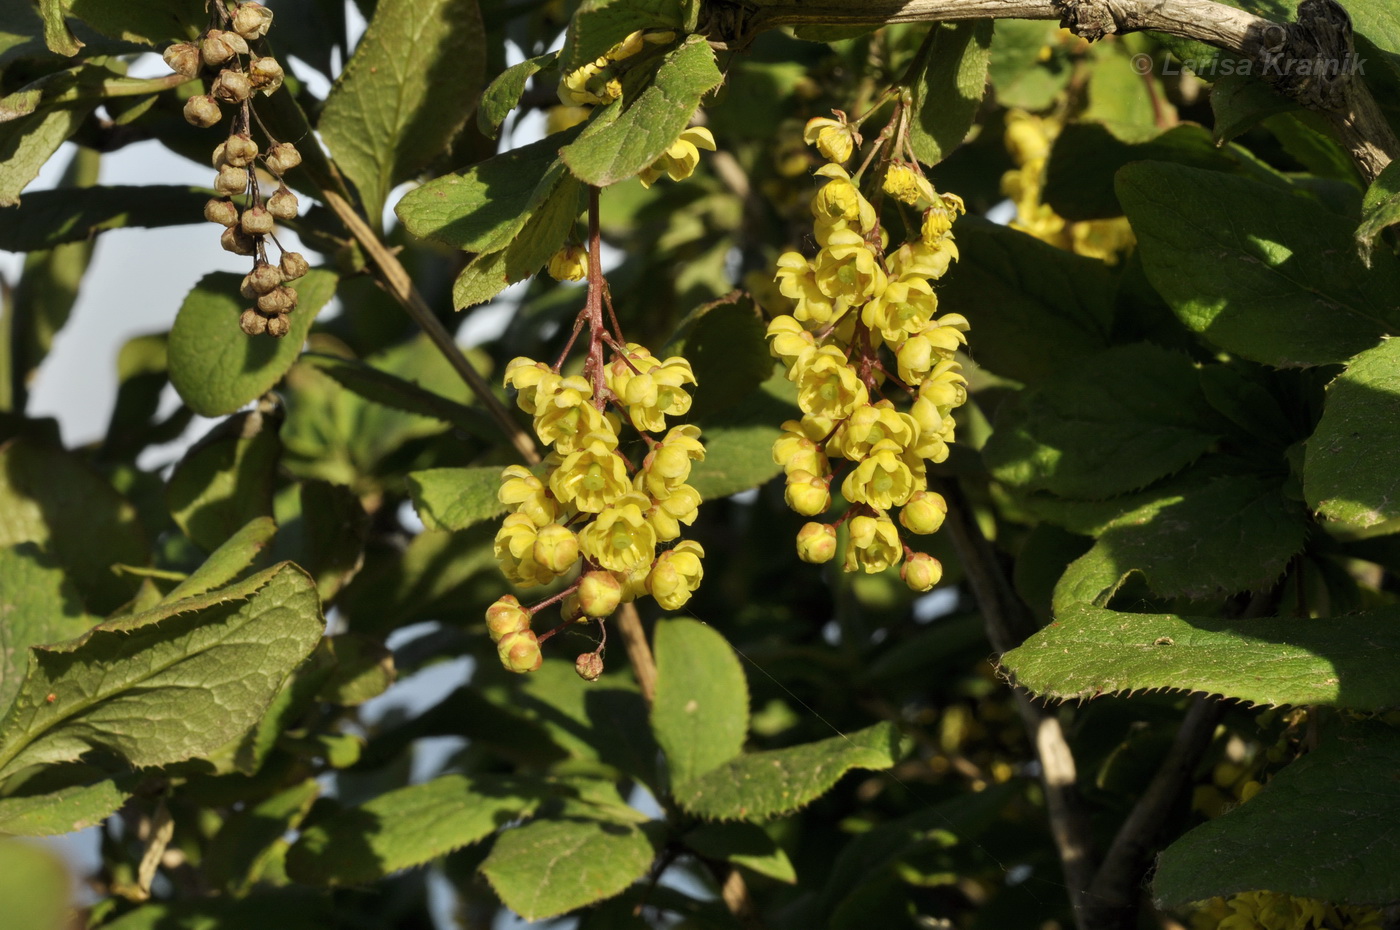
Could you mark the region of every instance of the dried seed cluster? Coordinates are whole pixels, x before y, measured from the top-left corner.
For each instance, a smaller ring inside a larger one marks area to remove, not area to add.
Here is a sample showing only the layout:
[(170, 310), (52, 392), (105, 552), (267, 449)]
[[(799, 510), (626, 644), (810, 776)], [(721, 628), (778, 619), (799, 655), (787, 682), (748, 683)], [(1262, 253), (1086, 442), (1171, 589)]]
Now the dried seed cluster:
[[(204, 218), (225, 228), (220, 241), (225, 251), (253, 257), (253, 268), (243, 279), (239, 294), (254, 304), (242, 312), (239, 326), (249, 335), (284, 336), (291, 330), (287, 315), (297, 307), (297, 293), (285, 284), (304, 275), (310, 266), (300, 253), (283, 250), (275, 235), (275, 220), (290, 220), (298, 214), (298, 200), (282, 179), (302, 159), (293, 143), (276, 141), (257, 117), (252, 105), (256, 94), (271, 95), (283, 85), (283, 67), (271, 55), (259, 55), (257, 49), (272, 23), (273, 13), (259, 2), (241, 3), (231, 10), (222, 0), (210, 4), (211, 23), (197, 43), (177, 43), (164, 50), (164, 60), (175, 72), (193, 79), (203, 76), (208, 83), (208, 94), (191, 96), (183, 109), (186, 120), (199, 128), (211, 128), (222, 123), (225, 106), (233, 111), (228, 137), (213, 150), (214, 186), (221, 196), (207, 201)], [(257, 170), (259, 164), (279, 182), (276, 191), (265, 198)], [(255, 120), (269, 143), (265, 152), (251, 136)], [(281, 259), (274, 265), (267, 256), (267, 239), (277, 246)]]

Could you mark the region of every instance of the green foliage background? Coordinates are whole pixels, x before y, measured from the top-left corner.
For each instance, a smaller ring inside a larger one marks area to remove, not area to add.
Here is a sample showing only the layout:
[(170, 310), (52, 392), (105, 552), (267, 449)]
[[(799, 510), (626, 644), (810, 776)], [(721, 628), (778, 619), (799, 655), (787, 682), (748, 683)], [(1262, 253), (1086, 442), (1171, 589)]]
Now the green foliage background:
[[(370, 27), (352, 50), (340, 0), (280, 2), (269, 46), (334, 80), (325, 100), (294, 79), (258, 113), (281, 137), (298, 139), (306, 162), (288, 178), (309, 206), (293, 225), (323, 261), (302, 280), (289, 338), (251, 341), (238, 330), (237, 277), (211, 272), (170, 313), (171, 327), (120, 346), (113, 421), (101, 443), (65, 450), (53, 422), (26, 416), (27, 384), (66, 321), (99, 233), (197, 222), (207, 191), (170, 186), (96, 187), (98, 153), (150, 137), (203, 165), (216, 139), (179, 118), (191, 86), (125, 77), (131, 56), (197, 35), (206, 20), (199, 0), (0, 0), (0, 248), (27, 253), (22, 278), (5, 284), (0, 359), (0, 835), (43, 837), (103, 824), (92, 927), (429, 927), (428, 875), (448, 881), (462, 926), (489, 927), (504, 908), (531, 920), (573, 914), (582, 928), (775, 926), (1150, 926), (1207, 898), (1259, 890), (1378, 908), (1400, 903), (1397, 546), (1400, 523), (1400, 270), (1386, 226), (1400, 216), (1400, 176), (1393, 165), (1368, 185), (1322, 122), (1249, 77), (1200, 81), (1163, 65), (1212, 51), (1172, 37), (1129, 35), (1089, 46), (1040, 21), (767, 30), (742, 47), (712, 46), (722, 5), (698, 0), (535, 2), (356, 0)], [(794, 400), (763, 346), (764, 318), (784, 309), (770, 284), (774, 257), (808, 235), (812, 159), (800, 141), (806, 119), (863, 108), (902, 75), (915, 95), (914, 148), (937, 188), (964, 196), (971, 214), (954, 227), (962, 257), (939, 286), (941, 308), (970, 319), (972, 393), (951, 459), (932, 470), (972, 535), (932, 543), (947, 569), (935, 619), (892, 575), (851, 577), (798, 562), (769, 447)], [(493, 385), (511, 357), (554, 358), (581, 303), (580, 290), (534, 274), (576, 228), (586, 184), (602, 185), (603, 237), (623, 256), (608, 281), (628, 338), (692, 358), (708, 455), (693, 479), (707, 499), (694, 533), (708, 551), (705, 584), (682, 616), (646, 616), (659, 676), (649, 705), (617, 647), (600, 682), (581, 682), (571, 665), (592, 636), (563, 633), (533, 676), (503, 673), (484, 630), (483, 609), (508, 589), (491, 556), (496, 474), (518, 454), (470, 386), (393, 300), (393, 282), (363, 236), (396, 251), (439, 326), (531, 277), (504, 335), (467, 356)], [(1111, 265), (978, 218), (1001, 200), (1009, 111), (1032, 110), (1062, 124), (1045, 168), (1044, 203), (1070, 222), (1127, 217), (1137, 246)], [(1109, 899), (1075, 910), (1024, 714), (1048, 714), (1067, 734), (1091, 863), (1129, 823), (1148, 853)], [(630, 64), (623, 99), (536, 143), (497, 153), (500, 125), (553, 105), (556, 80), (638, 28), (677, 33)], [(0, 838), (0, 903), (13, 927), (62, 925), (62, 870), (46, 851)], [(1400, 32), (1386, 0), (1353, 0), (1365, 79), (1393, 121), (1400, 82)], [(402, 677), (459, 656), (472, 672), (434, 708), (368, 721), (357, 710)], [(644, 189), (634, 180), (700, 112), (719, 144), (695, 178)], [(137, 467), (142, 451), (180, 436), (195, 413), (223, 420), (167, 469)], [(447, 735), (466, 744), (424, 781), (409, 780), (416, 741)], [(1011, 603), (1019, 645), (990, 663), (986, 612)], [(68, 139), (81, 145), (58, 190), (19, 194)], [(1148, 830), (1130, 817), (1168, 763), (1184, 766)], [(398, 222), (380, 223), (391, 190), (423, 181), (394, 205)], [(1055, 702), (1036, 712), (1007, 682)], [(1261, 0), (1243, 5), (1279, 20), (1291, 11)], [(183, 406), (156, 417), (167, 383)], [(415, 533), (399, 517), (407, 501), (425, 527)], [(1133, 73), (1131, 55), (1152, 56), (1154, 73)], [(1182, 720), (1199, 738), (1182, 756)], [(507, 42), (527, 59), (507, 69)]]

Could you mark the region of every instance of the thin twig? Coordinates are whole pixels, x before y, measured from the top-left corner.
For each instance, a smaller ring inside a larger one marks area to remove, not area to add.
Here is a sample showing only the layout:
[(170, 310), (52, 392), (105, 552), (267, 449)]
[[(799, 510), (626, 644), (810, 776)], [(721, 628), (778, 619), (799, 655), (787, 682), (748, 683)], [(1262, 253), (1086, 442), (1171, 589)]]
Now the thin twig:
[(542, 460), (531, 434), (520, 426), (492, 392), (490, 385), (466, 357), (451, 335), (436, 317), (414, 285), (407, 271), (358, 212), (338, 193), (328, 189), (321, 192), (326, 202), (368, 254), (377, 271), (379, 279), (386, 289), (408, 313), (472, 390), (477, 400), (497, 423), (527, 464), (534, 465)]
[(643, 697), (649, 707), (654, 699), (657, 673), (654, 657), (645, 635), (639, 615), (634, 604), (629, 602), (621, 605), (616, 616), (616, 628), (621, 638), (637, 679)]

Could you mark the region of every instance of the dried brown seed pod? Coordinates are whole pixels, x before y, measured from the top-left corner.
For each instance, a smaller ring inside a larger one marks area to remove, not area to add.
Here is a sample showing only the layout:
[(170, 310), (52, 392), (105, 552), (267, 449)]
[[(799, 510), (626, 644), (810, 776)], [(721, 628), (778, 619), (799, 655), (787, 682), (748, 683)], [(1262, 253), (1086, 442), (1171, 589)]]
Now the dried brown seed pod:
[(259, 261), (251, 272), (245, 275), (240, 287), (240, 294), (247, 299), (254, 300), (258, 297), (271, 291), (283, 283), (284, 277), (282, 270), (278, 267), (263, 261)]
[(210, 67), (216, 67), (229, 61), (237, 55), (246, 55), (249, 51), (246, 41), (235, 33), (218, 30), (210, 30), (201, 41), (200, 51), (204, 64)]
[(214, 184), (215, 188), (219, 193), (229, 196), (245, 193), (248, 185), (249, 175), (247, 169), (230, 165), (226, 165), (220, 169)]
[(282, 66), (273, 58), (271, 56), (252, 59), (249, 66), (249, 74), (253, 88), (261, 91), (265, 95), (270, 95), (282, 86), (284, 79), (284, 72)]
[(296, 291), (284, 286), (279, 286), (268, 292), (259, 296), (256, 301), (258, 309), (266, 313), (287, 313), (295, 309), (297, 302)]
[(601, 675), (604, 669), (602, 657), (594, 651), (577, 655), (575, 667), (577, 674), (586, 681), (596, 681)]
[(273, 12), (260, 3), (250, 2), (242, 5), (235, 14), (233, 20), (233, 29), (246, 40), (252, 41), (262, 37), (266, 34), (273, 20)]
[(267, 331), (269, 320), (254, 309), (250, 308), (244, 310), (240, 316), (239, 323), (240, 327), (244, 333), (250, 336), (261, 335)]
[(253, 91), (253, 86), (249, 76), (242, 71), (225, 69), (220, 72), (213, 83), (211, 93), (216, 99), (230, 103), (240, 103), (248, 99)]
[(234, 254), (243, 255), (253, 255), (256, 250), (256, 239), (245, 232), (237, 226), (233, 226), (224, 230), (220, 241), (222, 248)]
[(254, 206), (245, 210), (241, 217), (241, 226), (244, 232), (254, 236), (266, 235), (272, 232), (274, 228), (274, 218), (264, 206)]
[(295, 218), (298, 213), (298, 201), (296, 196), (283, 185), (267, 200), (267, 210), (276, 218), (286, 220)]
[(204, 207), (204, 216), (206, 220), (227, 227), (235, 226), (238, 222), (238, 207), (230, 201), (225, 199), (211, 198)]
[(189, 43), (175, 43), (165, 49), (162, 58), (172, 71), (185, 77), (192, 78), (197, 76), (202, 66), (202, 60), (199, 48)]
[(290, 323), (285, 315), (280, 314), (267, 319), (266, 332), (270, 335), (279, 338), (286, 336), (290, 330)]
[(256, 143), (246, 134), (238, 134), (229, 136), (226, 142), (222, 144), (223, 152), (223, 159), (226, 164), (238, 167), (246, 167), (252, 164), (259, 153), (259, 149)]
[(310, 266), (306, 259), (299, 252), (283, 252), (280, 261), (280, 268), (285, 280), (293, 280), (301, 277), (309, 271)]
[(197, 95), (188, 98), (183, 111), (184, 119), (193, 125), (202, 128), (208, 128), (217, 124), (223, 117), (217, 102), (212, 96), (204, 95)]
[(265, 157), (265, 161), (270, 171), (279, 177), (300, 164), (302, 159), (299, 152), (292, 143), (277, 143), (269, 149)]

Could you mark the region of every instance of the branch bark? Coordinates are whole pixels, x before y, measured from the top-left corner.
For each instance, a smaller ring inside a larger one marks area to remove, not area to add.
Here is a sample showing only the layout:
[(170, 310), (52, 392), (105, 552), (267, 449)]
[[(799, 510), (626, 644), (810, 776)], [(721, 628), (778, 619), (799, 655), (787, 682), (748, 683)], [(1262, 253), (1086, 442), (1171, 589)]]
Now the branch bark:
[(982, 18), (1056, 20), (1075, 34), (1093, 42), (1107, 35), (1147, 30), (1199, 41), (1247, 58), (1253, 72), (1301, 106), (1323, 113), (1369, 184), (1400, 152), (1400, 143), (1358, 72), (1347, 66), (1354, 58), (1352, 22), (1337, 0), (1301, 0), (1296, 22), (1281, 24), (1211, 0), (864, 0), (860, 3), (831, 0), (707, 0), (704, 28), (716, 41), (744, 44), (760, 31), (785, 26), (820, 25), (876, 25), (888, 23), (957, 21)]

